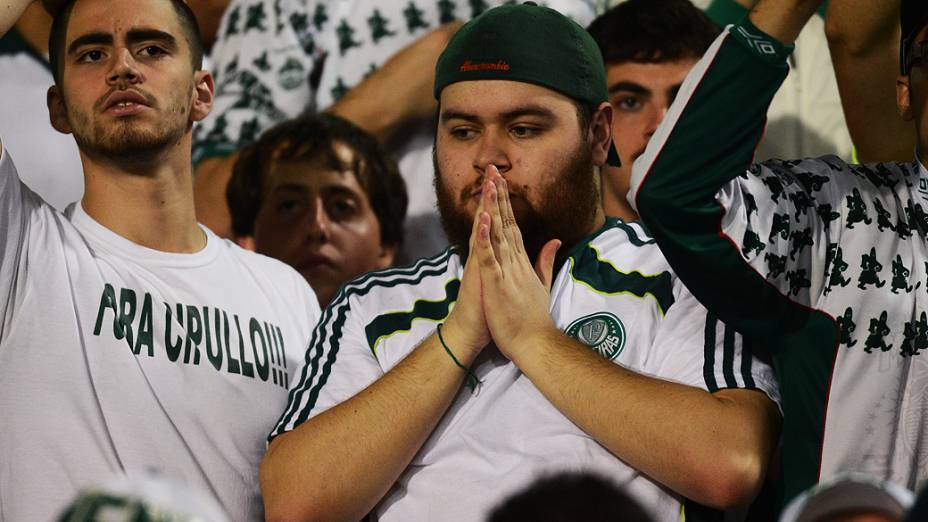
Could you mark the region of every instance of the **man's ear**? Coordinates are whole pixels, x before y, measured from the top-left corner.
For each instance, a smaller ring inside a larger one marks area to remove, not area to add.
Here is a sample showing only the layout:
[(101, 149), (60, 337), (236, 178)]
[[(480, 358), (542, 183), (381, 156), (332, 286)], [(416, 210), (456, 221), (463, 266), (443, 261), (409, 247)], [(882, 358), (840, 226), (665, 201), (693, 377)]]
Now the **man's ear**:
[(376, 260), (376, 269), (382, 269), (391, 267), (394, 264), (395, 258), (399, 248), (399, 244), (389, 244), (381, 243), (381, 248)]
[(912, 121), (914, 117), (911, 106), (910, 75), (897, 76), (896, 87), (897, 108), (900, 115), (904, 121)]
[(72, 130), (67, 117), (67, 112), (61, 92), (57, 85), (52, 85), (47, 91), (47, 105), (49, 113), (50, 122), (53, 128), (64, 134), (70, 134)]
[(613, 141), (612, 133), (613, 113), (613, 107), (607, 102), (603, 102), (597, 108), (592, 116), (589, 130), (590, 136), (589, 136), (592, 147), (592, 157), (594, 165), (600, 166), (606, 163), (609, 149)]
[(190, 116), (191, 121), (201, 121), (211, 112), (213, 103), (215, 90), (213, 76), (207, 71), (202, 70), (195, 72), (193, 99)]
[(255, 250), (255, 242), (253, 236), (235, 236), (235, 242), (242, 248), (254, 252)]

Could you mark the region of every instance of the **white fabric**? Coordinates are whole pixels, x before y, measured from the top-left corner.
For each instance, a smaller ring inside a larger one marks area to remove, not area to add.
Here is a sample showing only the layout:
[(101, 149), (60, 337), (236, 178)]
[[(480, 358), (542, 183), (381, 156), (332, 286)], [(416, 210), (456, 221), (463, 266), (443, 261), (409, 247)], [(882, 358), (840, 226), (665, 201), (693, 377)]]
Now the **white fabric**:
[(77, 204), (69, 209), (70, 218), (54, 210), (20, 182), (8, 150), (3, 150), (0, 165), (0, 420), (0, 521), (50, 521), (80, 489), (93, 486), (123, 472), (153, 470), (215, 496), (234, 520), (261, 520), (262, 510), (257, 481), (258, 464), (265, 448), (264, 438), (286, 400), (287, 377), (308, 342), (319, 311), (315, 295), (300, 275), (279, 262), (243, 250), (205, 230), (207, 246), (195, 254), (164, 253), (138, 246), (96, 223)]
[(40, 62), (37, 56), (24, 52), (13, 54), (0, 54), (0, 95), (5, 100), (0, 106), (0, 135), (5, 146), (16, 152), (22, 181), (57, 210), (63, 210), (69, 204), (81, 199), (84, 187), (83, 172), (76, 144), (71, 136), (59, 133), (51, 127), (46, 100), (46, 91), (54, 82), (47, 64)]
[[(618, 459), (560, 413), (517, 368), (497, 351), (486, 349), (472, 367), (483, 382), (475, 396), (464, 386), (445, 416), (404, 473), (375, 510), (377, 520), (420, 520), (477, 521), (502, 500), (545, 472), (595, 470), (620, 484), (660, 521), (679, 520), (681, 498)], [(710, 317), (669, 270), (667, 263), (640, 225), (611, 219), (602, 230), (573, 249), (573, 257), (559, 272), (553, 285), (551, 314), (559, 328), (569, 331), (578, 319), (607, 311), (623, 325), (622, 346), (614, 362), (640, 373), (701, 388), (757, 386), (778, 402), (779, 396), (770, 368), (753, 357), (748, 365), (741, 357), (749, 352), (738, 335)], [(435, 329), (435, 322), (444, 319), (444, 314), (419, 317), (391, 332), (374, 326), (387, 312), (419, 310), (457, 297), (448, 292), (464, 271), (459, 256), (447, 253), (407, 269), (389, 270), (360, 279), (346, 287), (340, 297), (326, 310), (285, 416), (272, 436), (294, 428), (300, 423), (351, 397), (396, 365)], [(590, 283), (594, 272), (637, 283), (603, 285)]]

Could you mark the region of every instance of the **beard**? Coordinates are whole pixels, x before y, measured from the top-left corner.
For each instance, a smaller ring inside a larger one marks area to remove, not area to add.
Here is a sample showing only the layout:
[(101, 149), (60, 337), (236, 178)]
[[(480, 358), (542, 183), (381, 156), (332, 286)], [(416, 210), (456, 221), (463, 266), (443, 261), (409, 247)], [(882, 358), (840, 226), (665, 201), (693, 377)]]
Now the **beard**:
[[(527, 255), (533, 263), (543, 246), (552, 239), (561, 239), (562, 247), (558, 251), (555, 267), (561, 265), (572, 247), (591, 232), (599, 205), (599, 193), (595, 180), (592, 153), (585, 141), (571, 156), (569, 162), (557, 175), (552, 183), (542, 188), (537, 207), (525, 197), (529, 186), (508, 185), (514, 214), (522, 236)], [(442, 226), (451, 244), (465, 261), (469, 254), (469, 244), (474, 217), (467, 214), (465, 207), (472, 195), (484, 181), (483, 176), (458, 194), (452, 194), (445, 184), (433, 148), (434, 181)]]
[[(180, 141), (186, 132), (188, 125), (188, 109), (182, 100), (174, 99), (168, 108), (167, 116), (154, 123), (141, 122), (134, 116), (119, 118), (114, 122), (104, 122), (100, 120), (94, 120), (88, 114), (66, 107), (73, 136), (80, 150), (90, 155), (119, 160), (123, 162), (147, 162), (153, 160), (164, 150)], [(144, 94), (150, 107), (157, 108), (157, 102), (152, 96)], [(102, 106), (102, 101), (111, 93), (107, 93), (95, 107)]]

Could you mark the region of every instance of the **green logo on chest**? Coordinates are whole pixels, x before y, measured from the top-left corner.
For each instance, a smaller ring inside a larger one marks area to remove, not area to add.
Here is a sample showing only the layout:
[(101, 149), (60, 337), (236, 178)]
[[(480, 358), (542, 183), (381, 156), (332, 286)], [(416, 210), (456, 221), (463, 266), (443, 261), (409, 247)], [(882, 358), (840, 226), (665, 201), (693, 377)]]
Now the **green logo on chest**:
[(614, 360), (623, 350), (626, 339), (625, 329), (621, 321), (614, 315), (606, 312), (601, 312), (582, 317), (571, 323), (566, 330), (566, 334), (574, 338), (593, 349), (609, 360)]

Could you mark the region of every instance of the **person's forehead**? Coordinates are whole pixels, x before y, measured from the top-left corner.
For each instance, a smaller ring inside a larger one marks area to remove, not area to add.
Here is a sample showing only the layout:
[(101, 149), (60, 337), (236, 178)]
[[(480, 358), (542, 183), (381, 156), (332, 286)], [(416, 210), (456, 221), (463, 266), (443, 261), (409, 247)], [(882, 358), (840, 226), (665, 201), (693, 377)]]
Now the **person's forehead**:
[(172, 5), (170, 0), (134, 0), (130, 1), (112, 0), (76, 0), (72, 7), (68, 18), (67, 43), (85, 34), (96, 33), (119, 35), (134, 29), (153, 29), (172, 34), (180, 43), (182, 31), (180, 21)]
[(332, 188), (346, 189), (359, 194), (366, 196), (357, 174), (348, 162), (345, 169), (337, 169), (332, 166), (324, 153), (307, 159), (287, 160), (273, 162), (268, 172), (270, 189), (274, 190), (282, 187), (303, 188), (307, 190), (316, 191)]
[(565, 110), (572, 110), (575, 102), (567, 96), (551, 89), (531, 83), (506, 80), (475, 80), (452, 83), (441, 91), (440, 102), (442, 113), (453, 112), (505, 113), (523, 106), (532, 105), (548, 108), (552, 111)]
[(658, 88), (680, 84), (698, 60), (694, 58), (674, 61), (660, 62), (623, 62), (606, 66), (607, 86), (611, 95), (619, 82), (632, 82), (645, 87)]

